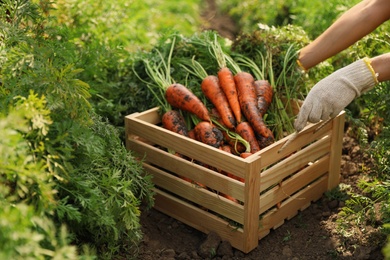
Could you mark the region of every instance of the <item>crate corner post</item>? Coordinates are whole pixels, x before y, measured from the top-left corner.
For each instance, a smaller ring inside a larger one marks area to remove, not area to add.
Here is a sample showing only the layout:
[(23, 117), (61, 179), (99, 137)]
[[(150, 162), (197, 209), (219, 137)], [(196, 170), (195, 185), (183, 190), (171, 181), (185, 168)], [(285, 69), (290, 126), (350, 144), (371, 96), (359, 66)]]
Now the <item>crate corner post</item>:
[(261, 156), (255, 158), (251, 161), (247, 163), (245, 190), (244, 229), (244, 234), (245, 240), (242, 252), (247, 253), (251, 251), (257, 247), (259, 242), (259, 221), (260, 199), (260, 174), (262, 167), (261, 160)]
[(343, 110), (338, 116), (334, 118), (333, 122), (331, 138), (330, 158), (329, 163), (328, 191), (338, 186), (340, 181), (340, 172), (341, 160), (343, 140), (344, 133), (345, 113)]

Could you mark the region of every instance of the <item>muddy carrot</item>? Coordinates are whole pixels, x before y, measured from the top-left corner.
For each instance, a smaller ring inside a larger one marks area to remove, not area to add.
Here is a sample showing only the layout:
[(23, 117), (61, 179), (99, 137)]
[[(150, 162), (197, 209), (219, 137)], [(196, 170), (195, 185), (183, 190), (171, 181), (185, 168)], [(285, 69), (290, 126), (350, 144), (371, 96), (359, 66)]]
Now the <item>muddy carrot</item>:
[(201, 85), (201, 89), (206, 98), (213, 104), (217, 111), (224, 125), (230, 129), (234, 128), (236, 121), (235, 115), (234, 115), (228, 100), (228, 98), (221, 85), (218, 77), (214, 75), (209, 75), (206, 71), (201, 64), (194, 59), (182, 59), (180, 65), (186, 70), (190, 73), (196, 76), (202, 80)]
[(260, 151), (260, 147), (255, 135), (254, 131), (253, 131), (252, 127), (249, 122), (243, 121), (244, 122), (239, 123), (236, 128), (236, 132), (248, 142), (250, 146), (250, 152), (253, 153)]
[(257, 107), (257, 97), (254, 85), (254, 80), (253, 76), (249, 73), (245, 72), (238, 72), (234, 77), (235, 82), (237, 87), (240, 105), (243, 114), (248, 121), (251, 125), (256, 135), (261, 135), (265, 137), (269, 137), (272, 133), (267, 127), (263, 120), (263, 119)]
[(165, 95), (166, 99), (169, 104), (174, 107), (191, 113), (195, 115), (199, 118), (205, 121), (211, 121), (207, 108), (205, 105), (193, 92), (183, 85), (178, 83), (175, 83), (166, 88)]
[(255, 88), (257, 96), (257, 106), (259, 110), (261, 115), (264, 116), (268, 109), (272, 101), (273, 95), (273, 89), (269, 82), (266, 80), (256, 80), (254, 83)]
[(223, 143), (223, 135), (222, 133), (216, 126), (209, 122), (205, 121), (201, 121), (194, 127), (195, 135), (196, 140), (214, 147), (217, 148)]
[(236, 121), (231, 108), (228, 101), (227, 96), (221, 87), (220, 81), (218, 77), (214, 75), (208, 75), (202, 80), (201, 87), (203, 93), (211, 102), (215, 107), (219, 113), (224, 125), (231, 129), (235, 128)]
[(161, 120), (162, 124), (163, 127), (176, 133), (186, 136), (188, 136), (188, 130), (183, 117), (181, 113), (177, 110), (171, 110), (164, 113)]
[[(247, 149), (243, 143), (241, 142), (237, 139), (232, 138), (226, 131), (222, 131), (224, 138), (225, 143), (227, 143), (232, 149), (232, 153), (235, 154), (239, 154), (246, 151)], [(250, 149), (250, 148), (248, 149), (249, 151)], [(248, 145), (249, 147), (249, 144)]]

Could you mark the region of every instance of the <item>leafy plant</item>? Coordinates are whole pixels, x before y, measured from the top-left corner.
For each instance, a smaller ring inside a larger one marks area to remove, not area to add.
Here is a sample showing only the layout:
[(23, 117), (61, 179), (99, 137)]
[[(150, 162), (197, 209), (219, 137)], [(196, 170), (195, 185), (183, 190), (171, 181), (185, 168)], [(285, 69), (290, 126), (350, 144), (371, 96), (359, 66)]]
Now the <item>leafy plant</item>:
[[(75, 243), (81, 248), (88, 243), (95, 249), (100, 257), (110, 258), (118, 252), (120, 244), (124, 243), (134, 250), (141, 238), (139, 219), (141, 200), (149, 207), (153, 203), (152, 182), (140, 166), (142, 162), (135, 159), (132, 154), (125, 149), (118, 130), (95, 112), (93, 106), (90, 102), (91, 94), (90, 84), (80, 79), (84, 70), (77, 65), (83, 64), (78, 45), (70, 40), (68, 27), (49, 25), (49, 2), (40, 1), (40, 6), (29, 1), (2, 1), (0, 14), (4, 19), (1, 23), (1, 38), (5, 40), (0, 44), (0, 112), (6, 119), (3, 125), (8, 137), (0, 142), (2, 155), (4, 155), (0, 169), (1, 196), (5, 198), (10, 205), (20, 203), (18, 210), (6, 212), (18, 216), (19, 212), (35, 216), (30, 226), (20, 222), (27, 230), (32, 229), (32, 242), (50, 251), (42, 252), (38, 247), (36, 253), (49, 256), (64, 247), (64, 253), (72, 254), (82, 252), (64, 243)], [(27, 240), (7, 237), (7, 244), (22, 247)], [(62, 225), (70, 232), (63, 231)]]

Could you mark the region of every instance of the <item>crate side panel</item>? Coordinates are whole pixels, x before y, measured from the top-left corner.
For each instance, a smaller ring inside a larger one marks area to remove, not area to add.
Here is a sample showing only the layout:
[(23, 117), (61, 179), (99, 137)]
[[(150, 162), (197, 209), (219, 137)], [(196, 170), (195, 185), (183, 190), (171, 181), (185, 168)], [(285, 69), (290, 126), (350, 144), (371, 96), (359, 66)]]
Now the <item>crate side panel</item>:
[(327, 173), (327, 167), (329, 163), (329, 156), (325, 156), (318, 161), (303, 169), (284, 181), (277, 185), (260, 196), (260, 204), (259, 215), (263, 213), (289, 197), (296, 192), (302, 189), (316, 179)]
[(165, 214), (170, 216), (202, 232), (207, 234), (212, 231), (217, 233), (222, 239), (230, 242), (233, 247), (246, 253), (254, 249), (253, 247), (248, 251), (244, 251), (244, 242), (245, 240), (243, 232), (241, 228), (232, 225), (225, 220), (210, 213), (193, 206), (162, 191), (156, 190), (155, 203), (154, 207)]
[(244, 177), (243, 169), (246, 162), (244, 159), (192, 139), (170, 131), (159, 126), (153, 125), (135, 118), (129, 118), (127, 125), (127, 130), (128, 135), (126, 139), (131, 139), (131, 135), (136, 135), (162, 147), (171, 149), (174, 151), (193, 159), (227, 172), (235, 173), (238, 177)]
[(299, 210), (306, 208), (308, 204), (319, 199), (327, 189), (327, 176), (323, 176), (312, 184), (299, 192), (295, 194), (288, 199), (282, 203), (279, 209), (275, 208), (264, 214), (261, 218), (260, 225), (259, 238), (261, 235), (266, 230), (274, 229), (276, 228), (287, 219), (289, 219), (296, 215)]
[(284, 160), (266, 170), (261, 173), (261, 192), (276, 184), (280, 182), (285, 178), (290, 175), (302, 168), (306, 167), (310, 163), (329, 153), (330, 141), (329, 135), (323, 138), (314, 143), (295, 153), (288, 157)]
[(153, 175), (153, 182), (157, 187), (165, 190), (172, 194), (174, 194), (182, 199), (209, 210), (236, 222), (242, 224), (244, 223), (244, 208), (243, 206), (228, 199), (220, 195), (210, 191), (195, 184), (190, 183), (186, 181), (176, 177), (169, 173), (163, 171), (148, 164), (143, 164), (146, 170)]
[(160, 149), (138, 141), (133, 139), (128, 141), (129, 146), (132, 150), (140, 155), (140, 157), (145, 159), (145, 161), (162, 168), (166, 170), (204, 185), (213, 190), (224, 193), (237, 199), (240, 201), (245, 202), (244, 197), (244, 185), (243, 183), (233, 179), (213, 170), (204, 167), (195, 163), (171, 154)]
[(262, 163), (263, 167), (267, 167), (276, 163), (284, 159), (293, 153), (299, 150), (303, 147), (330, 134), (331, 128), (330, 124), (326, 125), (322, 128), (317, 131), (316, 130), (321, 123), (315, 124), (310, 124), (299, 133), (291, 143), (280, 152), (280, 148), (293, 136), (292, 134), (278, 141), (271, 145), (266, 147), (258, 152), (262, 158)]

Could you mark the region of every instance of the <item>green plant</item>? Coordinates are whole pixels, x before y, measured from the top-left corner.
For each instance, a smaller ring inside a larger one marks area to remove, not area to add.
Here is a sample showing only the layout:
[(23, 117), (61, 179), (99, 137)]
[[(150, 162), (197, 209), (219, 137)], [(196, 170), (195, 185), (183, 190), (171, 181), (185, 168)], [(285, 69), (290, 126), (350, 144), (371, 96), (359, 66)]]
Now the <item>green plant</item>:
[(292, 239), (292, 236), (289, 230), (287, 230), (287, 234), (284, 236), (283, 241), (284, 242), (286, 242)]
[[(16, 121), (6, 120), (11, 138), (2, 140), (1, 149), (7, 159), (0, 169), (0, 184), (5, 187), (3, 196), (11, 203), (23, 202), (29, 205), (27, 214), (37, 215), (36, 225), (39, 235), (34, 241), (46, 246), (47, 250), (59, 250), (64, 242), (77, 244), (80, 248), (89, 243), (102, 258), (111, 258), (119, 251), (120, 245), (125, 244), (135, 251), (137, 245), (141, 238), (139, 219), (141, 201), (150, 207), (153, 203), (152, 182), (141, 167), (141, 161), (135, 159), (132, 154), (125, 149), (118, 130), (95, 112), (93, 106), (90, 102), (91, 94), (90, 84), (80, 79), (84, 70), (77, 65), (83, 64), (78, 45), (70, 40), (68, 28), (50, 24), (49, 10), (50, 4), (46, 1), (40, 1), (40, 6), (29, 1), (3, 1), (0, 14), (4, 19), (1, 23), (0, 65), (0, 111), (7, 119), (9, 115)], [(12, 241), (20, 246), (29, 240)], [(55, 245), (53, 239), (57, 234), (61, 236)], [(77, 251), (72, 246), (63, 252)], [(69, 233), (62, 231), (62, 224), (66, 227)], [(53, 226), (57, 228), (52, 231), (45, 232)], [(20, 114), (16, 113), (13, 107), (17, 107)], [(47, 222), (47, 226), (40, 225)]]
[[(78, 259), (82, 257), (81, 253), (76, 247), (71, 245), (71, 237), (65, 225), (60, 225), (54, 221), (52, 211), (56, 206), (56, 192), (54, 187), (57, 176), (49, 169), (51, 158), (50, 154), (44, 154), (46, 148), (45, 144), (52, 122), (45, 98), (31, 92), (27, 97), (16, 96), (13, 104), (6, 113), (0, 111), (0, 155), (1, 159), (0, 164), (0, 216), (1, 220), (0, 227), (1, 231), (0, 240), (0, 259), (40, 259), (49, 258)], [(89, 258), (88, 248), (85, 248), (85, 259)]]

